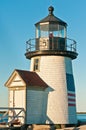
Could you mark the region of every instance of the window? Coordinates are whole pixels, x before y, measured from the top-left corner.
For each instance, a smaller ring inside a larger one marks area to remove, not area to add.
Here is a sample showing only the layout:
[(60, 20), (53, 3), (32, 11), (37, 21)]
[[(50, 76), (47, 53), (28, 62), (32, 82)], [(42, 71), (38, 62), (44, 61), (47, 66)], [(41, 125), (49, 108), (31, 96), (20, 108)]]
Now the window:
[(33, 67), (34, 71), (39, 71), (39, 63), (40, 59), (39, 58), (35, 58), (37, 59), (34, 59), (34, 69)]

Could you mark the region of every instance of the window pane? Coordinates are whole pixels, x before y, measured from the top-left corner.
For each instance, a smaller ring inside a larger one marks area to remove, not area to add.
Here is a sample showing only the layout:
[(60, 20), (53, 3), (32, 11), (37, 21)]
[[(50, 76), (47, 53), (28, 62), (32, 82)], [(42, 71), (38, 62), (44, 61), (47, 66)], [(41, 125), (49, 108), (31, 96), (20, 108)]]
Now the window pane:
[(35, 59), (34, 60), (34, 69), (33, 67), (34, 71), (38, 71), (39, 69), (39, 58)]

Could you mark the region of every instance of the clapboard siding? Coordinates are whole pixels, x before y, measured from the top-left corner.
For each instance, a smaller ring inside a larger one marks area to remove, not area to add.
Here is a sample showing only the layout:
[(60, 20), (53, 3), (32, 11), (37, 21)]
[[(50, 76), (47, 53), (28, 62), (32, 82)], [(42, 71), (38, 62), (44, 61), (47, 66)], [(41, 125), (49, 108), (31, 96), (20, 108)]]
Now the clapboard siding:
[[(27, 93), (27, 103), (26, 110), (27, 116), (25, 117), (27, 117), (26, 121), (27, 119), (27, 124), (36, 124), (34, 123), (38, 124), (46, 122), (45, 121), (46, 112), (44, 111), (46, 111), (46, 107), (47, 103), (46, 104), (47, 96), (47, 92), (46, 95), (44, 91), (39, 91), (29, 90), (28, 88)], [(45, 103), (44, 101), (45, 99)]]

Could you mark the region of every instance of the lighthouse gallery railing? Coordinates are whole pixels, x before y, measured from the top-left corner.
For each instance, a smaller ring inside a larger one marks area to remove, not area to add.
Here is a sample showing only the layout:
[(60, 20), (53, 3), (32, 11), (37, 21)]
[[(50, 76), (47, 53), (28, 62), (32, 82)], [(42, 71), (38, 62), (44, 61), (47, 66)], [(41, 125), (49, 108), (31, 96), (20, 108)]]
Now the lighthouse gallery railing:
[[(40, 51), (40, 49), (39, 48), (42, 47), (44, 47), (43, 43), (41, 46), (40, 44), (40, 46), (38, 49), (36, 47), (36, 38), (32, 38), (34, 39), (28, 39), (30, 40), (26, 41), (26, 52)], [(66, 47), (65, 51), (77, 52), (76, 45), (77, 45), (75, 40), (69, 38), (65, 38), (66, 44), (65, 45), (65, 49)], [(50, 48), (52, 49), (47, 49), (45, 50), (58, 50), (59, 52), (59, 49), (54, 49), (56, 48), (53, 49), (53, 47)], [(50, 42), (49, 40), (48, 42)], [(51, 45), (53, 46), (53, 44)], [(52, 40), (53, 42), (53, 39)], [(63, 51), (64, 51), (64, 50), (63, 49)]]

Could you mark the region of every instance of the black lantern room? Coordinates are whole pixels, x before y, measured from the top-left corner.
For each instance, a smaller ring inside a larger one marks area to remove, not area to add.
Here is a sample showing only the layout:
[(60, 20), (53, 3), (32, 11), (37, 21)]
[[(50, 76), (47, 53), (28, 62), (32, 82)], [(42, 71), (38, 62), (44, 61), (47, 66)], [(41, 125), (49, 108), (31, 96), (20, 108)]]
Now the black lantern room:
[(76, 44), (75, 40), (74, 40), (67, 38), (67, 23), (58, 18), (53, 14), (54, 8), (51, 6), (48, 8), (49, 12), (48, 16), (43, 19), (35, 24), (36, 30), (36, 37), (33, 39), (28, 40), (26, 43), (27, 47), (26, 45), (26, 55), (25, 53), (26, 58), (30, 59), (35, 56), (46, 55), (60, 55), (69, 57), (73, 59), (75, 59), (77, 56), (76, 48)]

